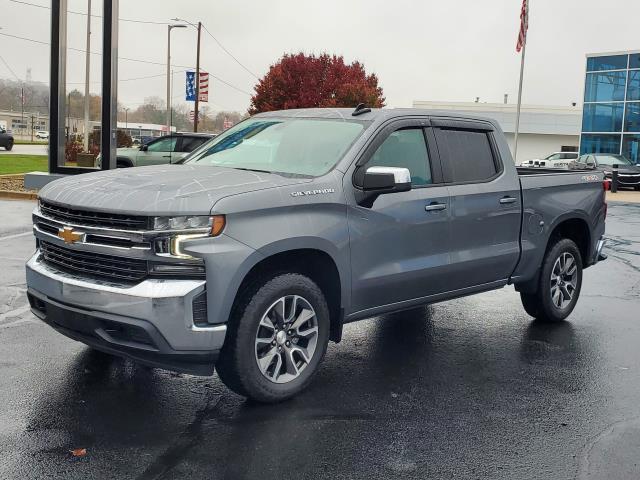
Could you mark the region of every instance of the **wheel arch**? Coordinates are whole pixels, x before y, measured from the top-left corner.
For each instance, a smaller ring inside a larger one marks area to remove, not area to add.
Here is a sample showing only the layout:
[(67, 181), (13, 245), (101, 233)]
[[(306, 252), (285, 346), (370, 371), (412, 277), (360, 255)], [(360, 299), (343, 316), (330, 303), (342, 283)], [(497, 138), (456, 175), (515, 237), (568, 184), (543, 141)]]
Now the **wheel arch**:
[[(126, 157), (116, 157), (116, 164), (118, 168), (127, 168), (132, 167), (134, 166), (132, 160)], [(122, 165), (122, 167), (119, 166)]]
[(519, 282), (515, 283), (516, 290), (520, 292), (529, 293), (537, 292), (540, 274), (540, 267), (547, 253), (552, 245), (558, 240), (563, 238), (567, 238), (573, 241), (577, 246), (582, 258), (583, 268), (587, 267), (591, 258), (592, 240), (593, 235), (588, 216), (582, 212), (569, 212), (556, 218), (549, 230), (549, 234), (546, 241), (544, 251), (541, 252), (535, 273), (532, 277), (523, 282)]
[(252, 257), (251, 265), (245, 265), (243, 269), (244, 273), (233, 293), (233, 301), (229, 312), (231, 317), (238, 305), (241, 296), (266, 277), (282, 273), (299, 273), (307, 276), (317, 283), (324, 294), (329, 305), (331, 326), (330, 339), (337, 342), (341, 340), (342, 324), (345, 298), (350, 284), (345, 272), (341, 272), (339, 267), (340, 263), (328, 250), (317, 245), (294, 246), (285, 244), (271, 245), (260, 250), (260, 258)]

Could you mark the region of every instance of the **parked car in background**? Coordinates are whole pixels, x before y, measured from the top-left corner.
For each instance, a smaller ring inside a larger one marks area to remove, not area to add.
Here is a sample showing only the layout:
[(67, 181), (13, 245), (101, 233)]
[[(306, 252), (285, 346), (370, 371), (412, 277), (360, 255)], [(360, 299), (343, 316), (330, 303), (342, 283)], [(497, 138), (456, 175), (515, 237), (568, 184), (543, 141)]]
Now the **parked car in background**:
[(618, 165), (618, 186), (622, 188), (633, 188), (640, 191), (640, 166), (634, 164), (627, 158), (623, 155), (615, 154), (585, 154), (580, 157), (578, 161), (579, 165), (598, 169), (603, 171), (607, 180), (612, 180), (613, 165)]
[[(200, 375), (212, 375), (215, 366), (221, 378), (234, 392), (264, 402), (280, 401), (295, 395), (309, 384), (322, 361), (329, 340), (341, 341), (342, 324), (515, 284), (526, 312), (540, 321), (561, 322), (572, 312), (580, 294), (583, 270), (602, 259), (606, 210), (602, 173), (591, 170), (569, 171), (516, 167), (498, 122), (460, 114), (413, 109), (344, 109), (307, 109), (262, 113), (232, 127), (180, 165), (162, 165), (68, 176), (50, 183), (41, 190), (33, 218), (38, 249), (26, 266), (27, 293), (33, 313), (63, 334), (105, 352), (130, 358), (151, 366)], [(389, 365), (400, 373), (403, 365)]]
[(207, 133), (176, 133), (154, 139), (147, 143), (142, 143), (141, 147), (123, 148), (117, 148), (117, 167), (121, 168), (139, 166), (153, 165), (175, 163), (193, 151), (212, 138), (214, 135)]
[(14, 136), (7, 132), (7, 130), (1, 127), (0, 128), (0, 147), (3, 147), (8, 151), (12, 150), (14, 143)]
[(49, 132), (47, 131), (37, 131), (35, 136), (39, 139), (48, 139), (49, 137)]
[(524, 161), (521, 164), (522, 167), (532, 167), (555, 168), (569, 168), (579, 159), (579, 152), (555, 152), (550, 155), (542, 159), (536, 159)]

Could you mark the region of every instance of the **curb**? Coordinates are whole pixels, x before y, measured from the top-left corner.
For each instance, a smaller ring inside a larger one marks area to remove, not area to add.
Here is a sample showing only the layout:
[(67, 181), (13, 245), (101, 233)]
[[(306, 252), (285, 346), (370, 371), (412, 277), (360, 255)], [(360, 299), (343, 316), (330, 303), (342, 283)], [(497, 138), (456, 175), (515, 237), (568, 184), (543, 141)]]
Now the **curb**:
[(3, 178), (24, 178), (24, 173), (20, 173), (22, 174), (4, 174), (0, 175), (0, 179)]
[(0, 190), (0, 198), (10, 199), (33, 200), (37, 200), (37, 192), (26, 192), (18, 191), (4, 190)]

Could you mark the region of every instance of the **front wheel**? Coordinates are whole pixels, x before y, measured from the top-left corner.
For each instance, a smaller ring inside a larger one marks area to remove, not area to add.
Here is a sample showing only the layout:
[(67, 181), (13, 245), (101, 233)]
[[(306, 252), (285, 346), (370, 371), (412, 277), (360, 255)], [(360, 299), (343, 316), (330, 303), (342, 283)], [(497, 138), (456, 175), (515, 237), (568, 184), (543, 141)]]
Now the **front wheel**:
[(13, 147), (13, 142), (11, 141), (9, 141), (5, 147), (6, 151), (11, 151)]
[(244, 295), (230, 320), (227, 338), (216, 367), (217, 372), (224, 383), (234, 392), (258, 401), (270, 403), (285, 400), (297, 394), (309, 384), (326, 352), (329, 334), (329, 309), (322, 291), (312, 280), (304, 275), (290, 273), (276, 276), (260, 283)]
[(520, 292), (523, 306), (528, 314), (541, 321), (554, 322), (561, 321), (567, 318), (574, 309), (580, 294), (582, 281), (582, 259), (579, 249), (571, 239), (560, 239), (546, 253), (542, 265), (538, 287), (538, 291), (532, 294)]

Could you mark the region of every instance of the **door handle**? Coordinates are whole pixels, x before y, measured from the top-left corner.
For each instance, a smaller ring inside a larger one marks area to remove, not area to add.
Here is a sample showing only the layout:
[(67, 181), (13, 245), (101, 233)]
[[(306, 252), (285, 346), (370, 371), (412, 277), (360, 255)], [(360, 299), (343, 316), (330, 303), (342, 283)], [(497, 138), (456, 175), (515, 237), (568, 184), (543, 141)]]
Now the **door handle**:
[(500, 204), (511, 204), (516, 202), (517, 200), (516, 198), (512, 197), (504, 197), (499, 200)]
[(447, 208), (447, 205), (443, 203), (435, 203), (435, 202), (425, 206), (425, 211), (438, 211), (443, 210)]
[(171, 158), (171, 155), (164, 155), (161, 157), (166, 158)]

